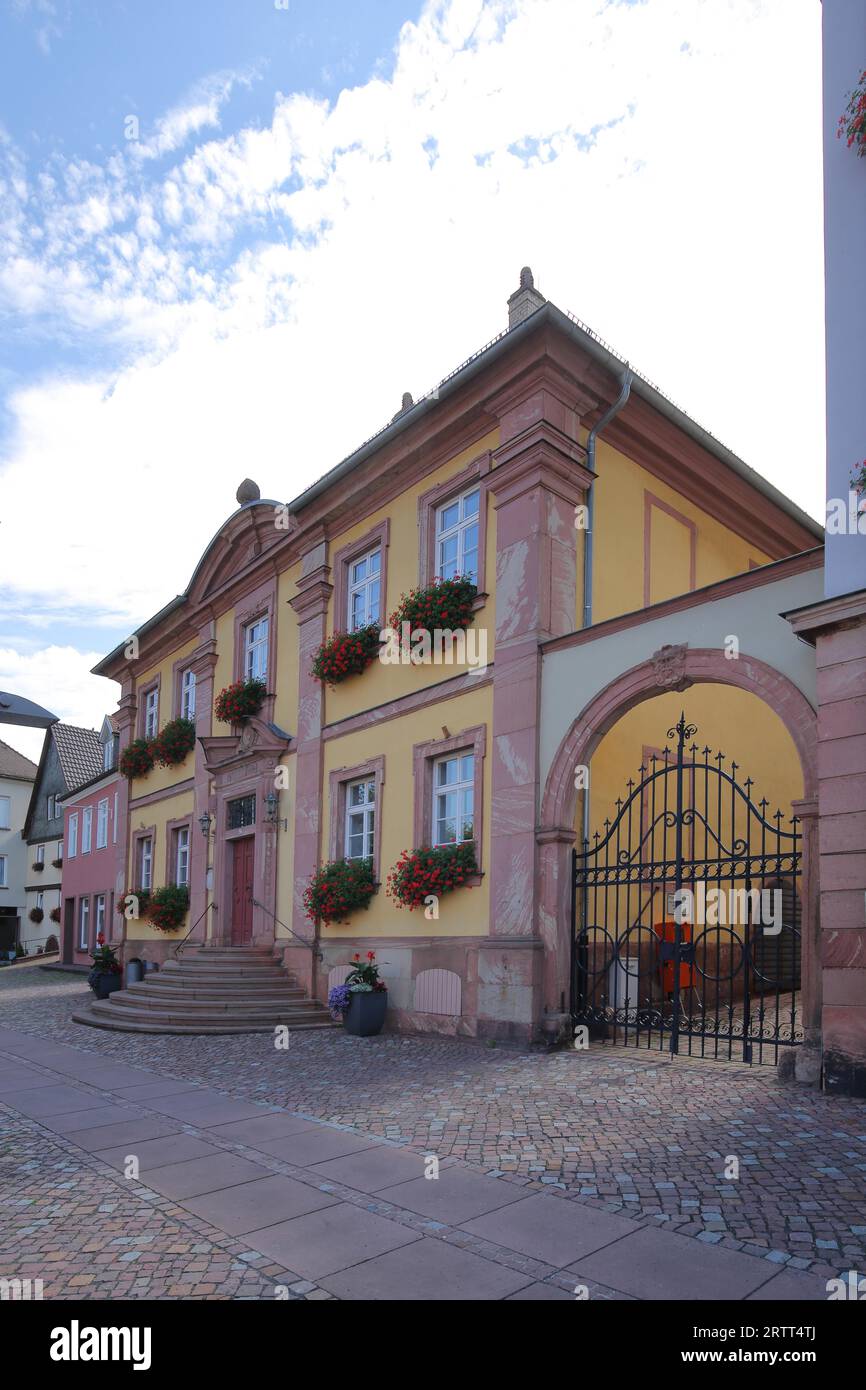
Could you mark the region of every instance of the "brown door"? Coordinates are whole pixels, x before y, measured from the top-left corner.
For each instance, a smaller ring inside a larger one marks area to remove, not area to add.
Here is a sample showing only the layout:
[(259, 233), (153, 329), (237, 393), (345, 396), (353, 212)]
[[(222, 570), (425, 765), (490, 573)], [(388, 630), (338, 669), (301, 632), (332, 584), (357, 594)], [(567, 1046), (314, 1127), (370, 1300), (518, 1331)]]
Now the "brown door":
[(232, 849), (232, 902), (231, 945), (236, 946), (249, 945), (252, 937), (254, 842), (254, 837), (250, 836), (231, 841)]

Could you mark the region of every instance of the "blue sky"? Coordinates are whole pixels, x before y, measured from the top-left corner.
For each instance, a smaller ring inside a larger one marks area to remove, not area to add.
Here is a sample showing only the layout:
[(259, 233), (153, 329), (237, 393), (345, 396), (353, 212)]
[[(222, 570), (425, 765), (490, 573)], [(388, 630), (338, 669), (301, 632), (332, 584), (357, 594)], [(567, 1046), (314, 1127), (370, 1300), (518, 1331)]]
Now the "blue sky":
[[(345, 0), (191, 0), (137, 4), (90, 0), (0, 0), (0, 684), (52, 706), (61, 717), (97, 727), (117, 690), (88, 672), (96, 659), (185, 586), (205, 544), (233, 508), (236, 484), (251, 475), (266, 495), (288, 500), (387, 421), (408, 389), (417, 397), (504, 326), (505, 300), (528, 262), (544, 295), (580, 316), (697, 419), (816, 516), (822, 509), (823, 401), (820, 185), (820, 6), (816, 0), (380, 0), (365, 6)], [(799, 94), (779, 122), (779, 83)], [(32, 753), (32, 740), (10, 729), (8, 739)]]

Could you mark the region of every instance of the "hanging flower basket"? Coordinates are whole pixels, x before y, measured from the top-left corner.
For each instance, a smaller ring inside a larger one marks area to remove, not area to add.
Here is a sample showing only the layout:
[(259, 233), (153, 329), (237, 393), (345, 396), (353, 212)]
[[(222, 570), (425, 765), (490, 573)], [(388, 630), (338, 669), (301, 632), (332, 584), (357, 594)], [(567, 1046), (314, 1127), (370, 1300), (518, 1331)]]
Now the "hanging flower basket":
[(196, 733), (193, 721), (182, 717), (168, 722), (151, 743), (151, 754), (155, 762), (165, 767), (177, 766), (183, 762), (195, 744)]
[(377, 624), (371, 624), (351, 632), (336, 632), (319, 647), (313, 659), (310, 674), (316, 679), (333, 688), (349, 677), (360, 674), (375, 660), (380, 648), (380, 630)]
[(129, 780), (146, 776), (152, 769), (154, 765), (154, 760), (152, 740), (140, 738), (131, 742), (123, 751), (120, 758), (119, 767), (120, 773)]
[(466, 884), (467, 880), (478, 873), (478, 869), (474, 842), (468, 841), (459, 844), (435, 847), (423, 847), (410, 851), (404, 850), (399, 861), (388, 874), (386, 891), (389, 896), (395, 899), (399, 907), (407, 907), (411, 910), (425, 906), (425, 899), (431, 896), (438, 897)]
[(157, 930), (168, 933), (176, 930), (182, 923), (189, 909), (189, 892), (187, 888), (173, 885), (167, 885), (153, 891), (149, 896), (145, 909), (140, 905), (139, 909), (142, 916), (146, 917)]
[(865, 460), (851, 471), (851, 489), (866, 501), (866, 460)]
[(445, 579), (438, 578), (425, 587), (416, 588), (401, 596), (400, 604), (388, 620), (391, 628), (402, 636), (402, 623), (409, 623), (409, 636), (420, 629), (430, 632), (437, 630), (466, 631), (473, 619), (473, 606), (477, 593), (477, 585), (468, 575)]
[(348, 859), (342, 858), (323, 864), (312, 877), (304, 893), (304, 904), (307, 916), (312, 921), (326, 924), (347, 921), (352, 912), (367, 908), (370, 900), (376, 890), (371, 859)]
[(217, 697), (215, 703), (215, 716), (220, 722), (235, 723), (257, 714), (263, 705), (268, 693), (265, 682), (258, 679), (249, 679), (235, 682), (222, 690)]
[(845, 112), (839, 119), (837, 127), (837, 139), (846, 138), (848, 148), (856, 146), (858, 157), (866, 156), (866, 69), (860, 75), (858, 85), (852, 92), (848, 93), (849, 99)]
[(148, 890), (129, 888), (116, 900), (115, 909), (118, 913), (125, 915), (127, 900), (130, 896), (138, 899), (138, 918), (147, 918), (147, 910), (150, 899), (150, 894)]
[(51, 921), (59, 924), (61, 920), (61, 911), (59, 905), (50, 910), (49, 916)]
[(40, 924), (44, 918), (44, 909), (35, 906), (28, 914), (29, 920), (35, 924)]

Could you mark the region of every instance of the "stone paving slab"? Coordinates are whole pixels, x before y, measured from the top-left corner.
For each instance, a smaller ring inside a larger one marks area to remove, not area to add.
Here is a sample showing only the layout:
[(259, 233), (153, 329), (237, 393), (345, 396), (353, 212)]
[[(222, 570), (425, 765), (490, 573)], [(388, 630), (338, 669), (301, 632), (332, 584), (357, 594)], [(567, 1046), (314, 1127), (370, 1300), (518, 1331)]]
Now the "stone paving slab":
[(826, 1301), (827, 1297), (826, 1280), (805, 1272), (783, 1269), (766, 1283), (749, 1295), (746, 1301)]
[(187, 1133), (179, 1132), (175, 1134), (142, 1142), (136, 1141), (132, 1146), (128, 1144), (98, 1150), (95, 1156), (114, 1167), (124, 1169), (132, 1148), (139, 1165), (139, 1171), (146, 1174), (149, 1170), (194, 1159), (214, 1156), (219, 1150)]
[(185, 1199), (183, 1204), (186, 1210), (202, 1217), (213, 1225), (233, 1235), (242, 1235), (261, 1228), (262, 1217), (266, 1215), (273, 1225), (337, 1203), (337, 1198), (281, 1175), (273, 1175), (255, 1181), (247, 1182), (198, 1197)]
[(114, 1105), (106, 1105), (93, 1108), (40, 1117), (40, 1122), (50, 1129), (60, 1134), (70, 1134), (79, 1131), (137, 1119), (137, 1112), (131, 1108)]
[(323, 1273), (320, 1283), (340, 1299), (387, 1301), (475, 1301), (500, 1300), (525, 1285), (526, 1276), (443, 1242), (426, 1238), (400, 1249), (394, 1250), (333, 1274)]
[(624, 1237), (586, 1257), (579, 1258), (567, 1271), (578, 1282), (588, 1280), (597, 1281), (628, 1293), (638, 1298), (685, 1301), (698, 1300), (743, 1300), (771, 1277), (767, 1263), (749, 1256), (714, 1246), (712, 1260), (702, 1253), (698, 1243), (671, 1232), (646, 1227)]
[(215, 1153), (209, 1156), (170, 1164), (149, 1170), (146, 1175), (146, 1185), (156, 1191), (177, 1201), (267, 1176), (267, 1168), (237, 1155), (222, 1153)]
[(283, 1138), (258, 1142), (256, 1146), (261, 1151), (303, 1167), (320, 1163), (326, 1160), (368, 1149), (377, 1142), (364, 1135), (326, 1128), (319, 1125), (313, 1130), (287, 1136)]
[(419, 1234), (383, 1217), (346, 1203), (337, 1204), (290, 1220), (246, 1233), (245, 1238), (253, 1248), (259, 1249), (297, 1270), (304, 1277), (322, 1282), (324, 1276), (343, 1270), (350, 1265), (362, 1265), (366, 1271), (372, 1259), (399, 1246), (412, 1244), (420, 1240)]
[(92, 1152), (112, 1147), (124, 1145), (128, 1147), (145, 1141), (160, 1138), (177, 1133), (181, 1130), (181, 1122), (158, 1116), (151, 1116), (98, 1127), (75, 1132), (74, 1141), (78, 1146)]
[(574, 1295), (561, 1287), (540, 1282), (531, 1284), (508, 1296), (507, 1301), (574, 1301)]
[(484, 1175), (454, 1166), (441, 1168), (438, 1180), (432, 1181), (423, 1177), (381, 1190), (377, 1195), (383, 1199), (436, 1220), (462, 1225), (469, 1220), (508, 1204), (520, 1201), (526, 1195), (519, 1187), (492, 1181)]
[(374, 1147), (314, 1165), (310, 1169), (324, 1181), (334, 1181), (364, 1192), (374, 1193), (401, 1183), (423, 1176), (424, 1155), (380, 1144)]
[(90, 1099), (88, 1092), (61, 1084), (38, 1088), (31, 1093), (14, 1092), (14, 1107), (22, 1113), (34, 1118), (59, 1114), (72, 1111), (83, 1111), (92, 1107), (93, 1103)]
[(486, 1239), (559, 1267), (565, 1266), (641, 1228), (636, 1223), (620, 1216), (569, 1204), (551, 1197), (535, 1195), (461, 1224), (465, 1229)]
[(264, 1113), (258, 1118), (213, 1126), (214, 1137), (219, 1137), (247, 1144), (256, 1144), (260, 1149), (264, 1142), (285, 1138), (292, 1135), (320, 1129), (320, 1124), (315, 1121), (306, 1120), (292, 1114), (277, 1111), (272, 1113)]

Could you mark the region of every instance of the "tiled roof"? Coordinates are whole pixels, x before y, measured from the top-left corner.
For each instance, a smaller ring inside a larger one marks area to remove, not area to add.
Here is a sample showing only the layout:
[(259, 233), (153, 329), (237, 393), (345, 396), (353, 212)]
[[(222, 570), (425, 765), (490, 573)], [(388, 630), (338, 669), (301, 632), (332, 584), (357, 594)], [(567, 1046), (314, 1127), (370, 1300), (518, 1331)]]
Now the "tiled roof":
[(86, 729), (59, 722), (53, 725), (51, 729), (67, 788), (70, 791), (94, 777), (103, 769), (102, 749), (97, 731), (92, 729)]
[(35, 780), (38, 768), (32, 761), (4, 742), (0, 739), (0, 778), (5, 777), (22, 780)]

